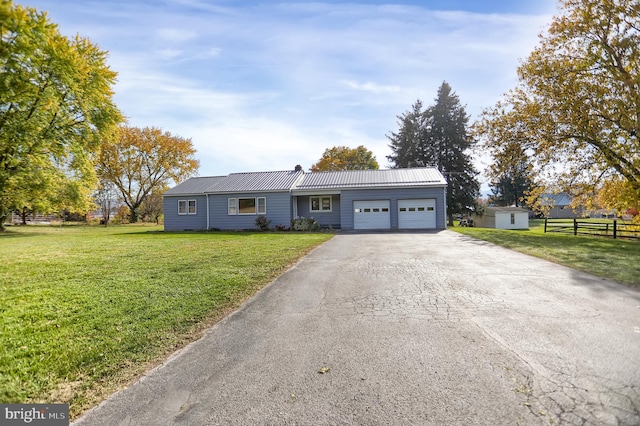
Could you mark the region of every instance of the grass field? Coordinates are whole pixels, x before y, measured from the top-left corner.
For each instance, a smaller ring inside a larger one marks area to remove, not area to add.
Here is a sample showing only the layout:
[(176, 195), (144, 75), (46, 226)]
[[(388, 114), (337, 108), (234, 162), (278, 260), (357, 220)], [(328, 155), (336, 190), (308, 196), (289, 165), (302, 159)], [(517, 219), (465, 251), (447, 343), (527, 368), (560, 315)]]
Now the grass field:
[(503, 230), (479, 228), (453, 227), (449, 229), (521, 252), (552, 261), (566, 266), (602, 277), (609, 278), (633, 287), (640, 288), (640, 241), (588, 236), (574, 236), (569, 234), (549, 233), (544, 234), (544, 220), (532, 220), (530, 224), (530, 230)]
[(332, 237), (329, 233), (164, 233), (156, 226), (123, 226), (109, 227), (67, 226), (47, 227), (9, 227), (9, 231), (0, 235), (0, 245), (3, 255), (0, 271), (0, 313), (1, 317), (0, 374), (0, 402), (63, 402), (71, 404), (71, 414), (75, 415), (129, 381), (187, 342), (196, 338), (201, 330), (236, 307), (313, 247)]

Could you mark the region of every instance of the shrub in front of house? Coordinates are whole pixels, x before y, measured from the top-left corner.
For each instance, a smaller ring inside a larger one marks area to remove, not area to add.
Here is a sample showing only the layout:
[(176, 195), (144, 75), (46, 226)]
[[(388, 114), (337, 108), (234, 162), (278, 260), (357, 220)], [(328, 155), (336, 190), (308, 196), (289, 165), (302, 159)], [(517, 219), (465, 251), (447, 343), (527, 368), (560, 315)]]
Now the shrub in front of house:
[(300, 218), (293, 219), (291, 225), (291, 229), (295, 231), (318, 231), (320, 228), (318, 221), (313, 218), (298, 217)]
[(264, 231), (268, 231), (270, 226), (271, 221), (266, 218), (266, 216), (258, 216), (255, 221), (256, 226), (259, 230)]

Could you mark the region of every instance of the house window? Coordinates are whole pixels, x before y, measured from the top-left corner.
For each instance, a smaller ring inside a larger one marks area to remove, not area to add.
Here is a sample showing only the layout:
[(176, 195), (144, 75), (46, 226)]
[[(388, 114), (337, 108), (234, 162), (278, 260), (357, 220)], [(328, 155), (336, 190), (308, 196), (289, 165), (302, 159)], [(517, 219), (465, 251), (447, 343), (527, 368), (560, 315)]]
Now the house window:
[(332, 212), (332, 196), (327, 196), (325, 197), (310, 197), (310, 212)]
[(255, 198), (238, 198), (238, 214), (256, 214), (256, 202)]
[(178, 214), (181, 215), (195, 215), (197, 211), (196, 208), (196, 200), (178, 200)]
[(257, 213), (260, 214), (266, 214), (266, 198), (264, 197), (258, 197), (257, 200)]
[(253, 197), (249, 198), (228, 198), (228, 215), (245, 215), (266, 214), (266, 197)]

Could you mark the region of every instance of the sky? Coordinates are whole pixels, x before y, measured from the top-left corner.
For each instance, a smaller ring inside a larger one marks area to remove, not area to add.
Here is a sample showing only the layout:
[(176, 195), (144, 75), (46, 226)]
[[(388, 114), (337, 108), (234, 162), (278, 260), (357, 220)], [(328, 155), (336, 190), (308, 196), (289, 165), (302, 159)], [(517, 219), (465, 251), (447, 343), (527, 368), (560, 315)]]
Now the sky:
[[(556, 0), (386, 0), (250, 1), (220, 0), (15, 0), (18, 4), (46, 11), (63, 35), (87, 37), (109, 54), (108, 66), (118, 73), (114, 99), (132, 127), (155, 127), (192, 140), (200, 163), (199, 176), (212, 176), (238, 172), (291, 170), (299, 163), (306, 171), (322, 157), (324, 150), (335, 146), (356, 147), (362, 145), (373, 152), (382, 169), (392, 166), (386, 158), (391, 152), (386, 135), (398, 130), (397, 117), (410, 109), (415, 100), (431, 105), (443, 80), (450, 85), (473, 122), (484, 108), (489, 108), (517, 83), (517, 65), (529, 55), (557, 9)], [(477, 157), (474, 164), (482, 171), (490, 159)]]

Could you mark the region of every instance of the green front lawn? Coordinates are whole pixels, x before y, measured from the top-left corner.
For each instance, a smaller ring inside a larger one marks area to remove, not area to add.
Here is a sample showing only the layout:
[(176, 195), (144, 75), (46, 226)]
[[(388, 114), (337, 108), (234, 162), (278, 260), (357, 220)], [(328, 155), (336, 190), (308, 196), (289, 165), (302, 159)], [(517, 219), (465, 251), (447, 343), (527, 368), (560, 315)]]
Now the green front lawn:
[(598, 276), (612, 279), (636, 288), (640, 288), (640, 240), (628, 240), (589, 236), (574, 236), (569, 234), (551, 233), (544, 233), (544, 221), (534, 219), (530, 224), (530, 230), (501, 230), (485, 228), (479, 228), (453, 227), (449, 229), (469, 236), (487, 241), (518, 251), (538, 257)]
[(0, 271), (0, 313), (1, 317), (0, 374), (0, 403), (19, 402), (62, 402), (71, 404), (71, 413), (75, 415), (129, 381), (179, 347), (197, 338), (201, 330), (235, 308), (312, 248), (332, 237), (329, 233), (164, 233), (156, 226), (118, 226), (114, 227), (64, 226), (50, 227), (9, 227), (9, 232), (0, 234), (0, 245), (3, 255)]

